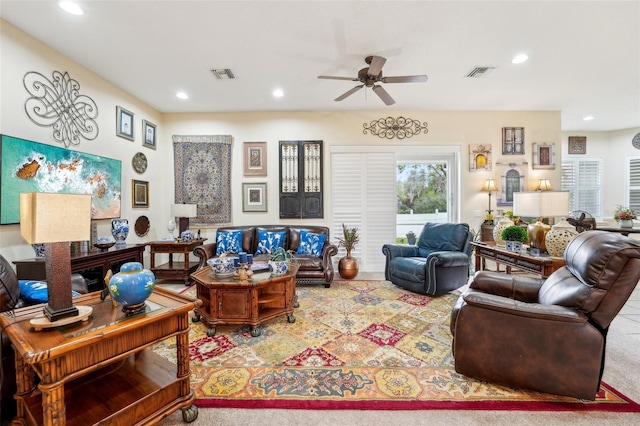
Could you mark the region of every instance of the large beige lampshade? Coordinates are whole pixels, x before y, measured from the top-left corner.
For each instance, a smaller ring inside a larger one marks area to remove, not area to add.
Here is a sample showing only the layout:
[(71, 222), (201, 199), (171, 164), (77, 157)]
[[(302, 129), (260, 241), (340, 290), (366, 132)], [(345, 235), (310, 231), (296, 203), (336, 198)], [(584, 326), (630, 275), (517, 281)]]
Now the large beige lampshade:
[(189, 228), (189, 218), (197, 217), (197, 204), (171, 204), (171, 213), (173, 217), (177, 217), (179, 222), (179, 236), (183, 232)]
[(31, 244), (40, 243), (66, 242), (75, 241), (86, 241), (90, 239), (91, 217), (91, 195), (84, 194), (41, 193), (32, 192), (20, 194), (20, 226), (21, 234), (26, 241)]

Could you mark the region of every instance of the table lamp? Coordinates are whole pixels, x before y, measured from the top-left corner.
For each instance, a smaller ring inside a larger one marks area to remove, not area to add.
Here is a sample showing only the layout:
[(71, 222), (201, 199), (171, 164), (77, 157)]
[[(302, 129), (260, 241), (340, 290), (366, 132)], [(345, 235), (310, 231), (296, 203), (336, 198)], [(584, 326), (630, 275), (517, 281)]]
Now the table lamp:
[(177, 217), (179, 222), (178, 226), (179, 230), (178, 235), (180, 236), (183, 232), (189, 228), (189, 218), (197, 217), (197, 204), (171, 204), (171, 213), (173, 217)]
[(552, 188), (549, 179), (540, 179), (537, 190), (540, 191), (548, 191), (552, 190)]
[(484, 224), (489, 225), (493, 224), (493, 217), (491, 207), (491, 193), (498, 190), (495, 183), (495, 179), (491, 178), (485, 181), (484, 185), (481, 190), (483, 192), (488, 192), (489, 200), (488, 208), (487, 213)]
[(549, 225), (542, 223), (542, 219), (567, 215), (569, 208), (569, 191), (537, 191), (533, 192), (513, 192), (513, 213), (522, 217), (532, 217), (537, 218), (536, 223), (528, 225), (528, 231), (530, 242), (530, 247), (539, 249), (544, 252), (547, 252), (546, 241), (546, 236), (551, 228)]
[[(70, 248), (70, 241), (85, 241), (90, 239), (91, 217), (91, 194), (38, 193), (20, 193), (20, 228), (21, 234), (26, 241), (31, 244), (43, 243), (45, 248), (45, 267), (47, 284), (48, 302), (44, 309), (44, 314), (49, 323), (70, 323), (87, 317), (92, 312), (91, 307), (82, 306), (80, 310), (73, 305), (72, 298)], [(64, 321), (67, 317), (79, 317), (75, 319)]]

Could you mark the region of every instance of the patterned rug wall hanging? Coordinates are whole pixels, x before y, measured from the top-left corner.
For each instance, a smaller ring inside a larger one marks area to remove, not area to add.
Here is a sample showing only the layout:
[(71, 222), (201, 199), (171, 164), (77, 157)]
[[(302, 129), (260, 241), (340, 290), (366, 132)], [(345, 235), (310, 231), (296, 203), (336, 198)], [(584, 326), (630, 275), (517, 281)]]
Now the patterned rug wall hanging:
[(198, 217), (190, 220), (192, 224), (197, 225), (230, 224), (232, 220), (231, 205), (231, 165), (232, 137), (228, 135), (201, 135), (189, 136), (175, 135), (172, 137), (174, 148), (174, 167), (175, 203), (198, 204)]

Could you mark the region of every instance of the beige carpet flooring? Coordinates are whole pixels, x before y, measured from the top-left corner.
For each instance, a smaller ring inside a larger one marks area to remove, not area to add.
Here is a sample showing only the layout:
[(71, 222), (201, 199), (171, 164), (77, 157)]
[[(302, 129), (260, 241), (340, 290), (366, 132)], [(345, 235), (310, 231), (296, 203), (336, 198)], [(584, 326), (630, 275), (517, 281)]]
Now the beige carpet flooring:
[[(301, 410), (200, 408), (198, 418), (190, 425), (243, 426), (299, 426), (312, 425), (316, 426), (387, 425), (409, 426), (418, 425), (503, 425), (508, 426), (533, 425), (537, 426), (564, 425), (624, 425), (635, 426), (640, 424), (640, 413), (563, 412), (496, 411), (444, 410), (379, 411), (347, 410)], [(640, 287), (638, 287), (620, 313), (613, 322), (608, 335), (606, 355), (606, 363), (603, 380), (635, 401), (640, 403)], [(160, 426), (184, 425), (180, 410), (160, 422)], [(357, 279), (383, 279), (380, 274), (360, 274)], [(160, 284), (168, 287), (183, 291), (184, 285)]]

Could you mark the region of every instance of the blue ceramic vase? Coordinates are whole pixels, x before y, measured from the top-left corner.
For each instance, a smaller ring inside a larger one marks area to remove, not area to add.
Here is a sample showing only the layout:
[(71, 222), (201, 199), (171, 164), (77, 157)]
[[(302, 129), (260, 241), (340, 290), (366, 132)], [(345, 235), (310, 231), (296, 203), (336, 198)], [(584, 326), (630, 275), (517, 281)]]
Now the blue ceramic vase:
[(111, 232), (116, 242), (116, 247), (123, 247), (127, 244), (125, 241), (128, 235), (129, 231), (129, 225), (127, 219), (113, 219), (111, 225)]
[(128, 262), (123, 265), (118, 273), (112, 276), (109, 282), (109, 291), (113, 299), (122, 305), (125, 312), (132, 312), (136, 313), (144, 310), (146, 300), (152, 292), (155, 285), (155, 275), (149, 270), (144, 268), (140, 262)]

